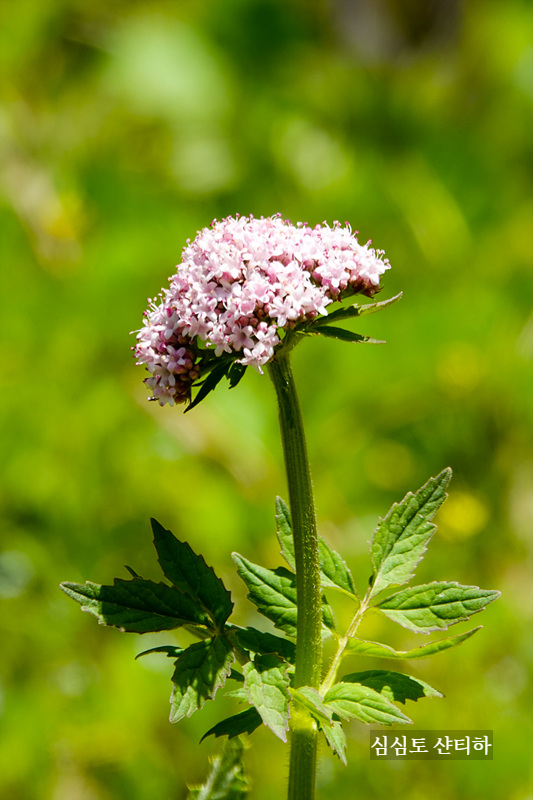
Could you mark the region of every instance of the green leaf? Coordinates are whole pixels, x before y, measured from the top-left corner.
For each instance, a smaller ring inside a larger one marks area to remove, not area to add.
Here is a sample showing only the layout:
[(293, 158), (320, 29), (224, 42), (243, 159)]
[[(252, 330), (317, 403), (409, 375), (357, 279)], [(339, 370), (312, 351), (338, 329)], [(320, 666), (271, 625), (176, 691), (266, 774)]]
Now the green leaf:
[[(323, 537), (319, 535), (318, 542), (321, 576), (321, 584), (323, 588), (331, 588), (340, 589), (350, 596), (357, 598), (357, 594), (351, 573), (341, 556), (330, 547)], [(281, 498), (277, 496), (276, 503), (277, 536), (280, 543), (281, 553), (291, 568), (295, 570), (294, 548), (290, 510)]]
[(125, 568), (133, 578), (142, 578), (142, 576), (137, 573), (133, 568), (127, 565), (125, 565)]
[(288, 690), (289, 682), (286, 665), (279, 657), (271, 654), (257, 657), (243, 666), (243, 670), (245, 681), (245, 686), (248, 692), (250, 702), (257, 710), (266, 726), (270, 728), (282, 741), (286, 742), (289, 716), (288, 706), (290, 699)]
[(324, 538), (320, 536), (318, 542), (321, 571), (321, 585), (325, 588), (334, 588), (339, 589), (352, 597), (357, 598), (357, 593), (351, 573), (341, 556), (328, 545)]
[(365, 723), (388, 725), (400, 723), (411, 723), (411, 720), (407, 717), (395, 706), (379, 693), (369, 687), (351, 683), (340, 682), (333, 687), (326, 694), (324, 699), (325, 705), (340, 717), (346, 719), (355, 718)]
[(277, 525), (277, 536), (281, 549), (281, 553), (293, 571), (295, 571), (295, 564), (294, 545), (292, 531), (292, 524), (290, 510), (282, 498), (278, 496), (276, 499), (276, 512), (275, 517)]
[(332, 710), (325, 707), (322, 697), (314, 687), (304, 686), (297, 688), (291, 688), (291, 698), (302, 706), (321, 724), (328, 725), (332, 724)]
[(192, 787), (188, 796), (188, 800), (245, 800), (248, 794), (248, 783), (245, 777), (242, 763), (243, 745), (240, 739), (236, 738), (231, 741), (227, 740), (224, 744), (222, 752), (213, 759), (211, 769), (207, 779), (202, 786)]
[(404, 674), (391, 671), (374, 670), (353, 673), (343, 676), (341, 682), (356, 683), (373, 689), (389, 700), (404, 703), (407, 699), (415, 701), (423, 697), (443, 697), (441, 693), (422, 680)]
[(159, 563), (166, 577), (176, 588), (190, 595), (193, 600), (200, 604), (219, 627), (223, 625), (231, 613), (233, 606), (230, 593), (226, 589), (211, 567), (208, 566), (202, 556), (195, 553), (188, 543), (179, 541), (172, 533), (161, 526), (156, 520), (152, 518), (151, 522), (154, 536), (154, 544), (157, 551)]
[(171, 709), (170, 722), (177, 722), (185, 717), (189, 717), (204, 705), (207, 700), (213, 699), (219, 687), (223, 686), (231, 670), (231, 664), (234, 659), (232, 646), (224, 639), (220, 637), (216, 637), (210, 640), (198, 642), (190, 646), (180, 655), (175, 663), (175, 669), (172, 679), (174, 685), (171, 700)]
[(290, 663), (294, 663), (295, 653), (295, 647), (294, 642), (267, 632), (263, 632), (251, 627), (237, 629), (237, 628), (232, 629), (233, 637), (240, 648), (254, 655), (259, 654), (276, 654)]
[(327, 601), (326, 597), (323, 594), (322, 599), (322, 615), (323, 623), (322, 636), (326, 637), (330, 635), (330, 632), (334, 632), (336, 628), (332, 610)]
[(308, 331), (311, 333), (325, 336), (329, 338), (333, 338), (352, 343), (360, 343), (383, 344), (386, 342), (380, 340), (376, 340), (344, 329), (331, 326), (323, 326), (315, 325)]
[(364, 316), (372, 314), (382, 310), (394, 304), (402, 298), (404, 292), (401, 292), (396, 295), (386, 300), (380, 301), (374, 303), (366, 304), (360, 307), (359, 316)]
[[(296, 633), (297, 610), (296, 601), (296, 583), (295, 574), (282, 567), (272, 570), (253, 564), (238, 554), (233, 552), (232, 557), (236, 564), (239, 575), (249, 590), (248, 597), (256, 606), (261, 613), (273, 622), (275, 626), (290, 636), (295, 637)], [(325, 602), (323, 609), (323, 624), (327, 635), (334, 627), (334, 622), (331, 610)]]
[(347, 648), (350, 652), (359, 655), (374, 657), (381, 657), (389, 659), (413, 659), (425, 657), (447, 650), (460, 645), (483, 627), (479, 626), (460, 635), (431, 642), (423, 646), (406, 651), (398, 651), (387, 645), (375, 642), (356, 639), (350, 639), (348, 643)]
[(247, 366), (237, 362), (234, 362), (231, 366), (228, 373), (228, 377), (230, 385), (230, 388), (235, 388), (242, 379), (243, 378), (247, 368)]
[(239, 686), (239, 688), (229, 691), (224, 693), (225, 696), (233, 699), (240, 703), (244, 703), (249, 704), (248, 694), (244, 686)]
[(400, 591), (388, 597), (375, 606), (387, 617), (412, 631), (423, 633), (446, 628), (469, 619), (470, 615), (480, 612), (486, 605), (499, 597), (500, 592), (492, 590), (483, 590), (475, 586), (466, 586), (453, 582), (442, 581), (408, 588)]
[(205, 626), (208, 622), (205, 614), (185, 595), (164, 583), (157, 583), (139, 578), (130, 580), (115, 579), (113, 585), (100, 585), (90, 582), (79, 584), (66, 582), (61, 584), (62, 590), (70, 597), (80, 604), (83, 610), (95, 615), (101, 624), (115, 627), (125, 632), (146, 633), (172, 629), (191, 624)]
[(262, 719), (259, 713), (253, 706), (244, 711), (223, 720), (208, 730), (203, 736), (201, 741), (213, 734), (215, 737), (226, 736), (230, 739), (243, 734), (250, 734), (258, 728), (262, 723)]
[(248, 588), (248, 597), (256, 606), (261, 613), (273, 622), (275, 626), (290, 636), (295, 636), (297, 615), (295, 575), (283, 568), (272, 570), (251, 563), (237, 553), (233, 553), (232, 557), (237, 566), (237, 570), (239, 575)]
[(342, 727), (342, 723), (338, 721), (332, 721), (330, 725), (325, 725), (321, 726), (321, 729), (329, 746), (339, 758), (342, 763), (346, 766), (347, 762), (346, 757), (346, 736)]
[(199, 384), (200, 388), (194, 400), (190, 402), (185, 411), (185, 413), (191, 410), (199, 404), (210, 392), (214, 390), (223, 377), (228, 373), (230, 364), (226, 361), (219, 364), (213, 368), (205, 379)]
[(410, 581), (417, 565), (423, 556), (436, 527), (431, 521), (434, 515), (447, 496), (446, 490), (452, 475), (451, 469), (444, 469), (436, 478), (431, 478), (414, 494), (409, 492), (400, 503), (394, 504), (384, 519), (380, 520), (374, 533), (370, 548), (374, 574), (371, 597), (393, 584), (401, 585)]
[(166, 657), (177, 658), (185, 649), (180, 647), (174, 646), (159, 646), (143, 651), (135, 656), (135, 659), (137, 659), (148, 654), (157, 653), (163, 653), (168, 656)]
[(346, 319), (368, 315), (384, 309), (401, 299), (403, 292), (387, 300), (369, 304), (361, 305), (353, 305), (339, 309), (330, 313), (325, 317), (320, 319), (321, 325)]

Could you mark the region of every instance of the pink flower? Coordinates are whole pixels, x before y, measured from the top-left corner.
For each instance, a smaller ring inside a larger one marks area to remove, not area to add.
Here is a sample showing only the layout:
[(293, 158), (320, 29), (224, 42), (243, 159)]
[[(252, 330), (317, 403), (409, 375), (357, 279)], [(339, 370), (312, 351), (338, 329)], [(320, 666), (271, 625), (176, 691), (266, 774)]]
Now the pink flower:
[(192, 384), (204, 373), (213, 369), (212, 358), (222, 356), (245, 366), (252, 365), (259, 371), (273, 357), (287, 330), (327, 314), (327, 305), (357, 292), (371, 297), (380, 287), (380, 277), (390, 265), (381, 252), (359, 243), (349, 226), (343, 227), (336, 221), (331, 228), (325, 223), (312, 228), (300, 222), (295, 226), (278, 215), (270, 218), (230, 217), (200, 231), (194, 241), (187, 244), (168, 289), (162, 292), (159, 303), (151, 302), (134, 349), (138, 364), (144, 364), (150, 374), (146, 382), (161, 405), (190, 401)]

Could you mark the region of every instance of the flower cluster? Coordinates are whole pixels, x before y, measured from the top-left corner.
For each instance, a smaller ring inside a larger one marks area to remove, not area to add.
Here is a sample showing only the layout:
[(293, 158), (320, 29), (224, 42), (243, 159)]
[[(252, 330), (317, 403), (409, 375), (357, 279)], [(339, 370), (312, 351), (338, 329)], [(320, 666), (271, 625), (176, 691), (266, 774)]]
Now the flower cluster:
[(331, 227), (325, 224), (314, 227), (299, 223), (295, 226), (278, 215), (272, 218), (230, 217), (202, 230), (184, 249), (182, 260), (170, 282), (170, 287), (151, 303), (134, 349), (138, 364), (145, 364), (151, 376), (145, 381), (161, 405), (190, 401), (192, 384), (202, 375), (206, 362), (224, 354), (245, 366), (252, 365), (258, 370), (271, 359), (286, 330), (325, 314), (329, 304), (350, 294), (359, 293), (371, 296), (380, 288), (380, 278), (389, 265), (382, 252), (360, 244), (348, 226), (343, 227), (337, 222)]

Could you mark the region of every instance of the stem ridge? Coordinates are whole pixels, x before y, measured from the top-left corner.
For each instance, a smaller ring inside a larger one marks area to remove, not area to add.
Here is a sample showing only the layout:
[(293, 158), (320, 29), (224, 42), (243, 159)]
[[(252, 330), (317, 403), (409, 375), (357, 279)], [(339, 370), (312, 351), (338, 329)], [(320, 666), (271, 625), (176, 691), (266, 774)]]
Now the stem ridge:
[[(320, 685), (322, 660), (321, 620), (322, 606), (317, 526), (309, 464), (302, 415), (289, 357), (290, 348), (280, 351), (267, 367), (277, 395), (280, 428), (289, 495), (294, 543), (298, 610), (295, 672), (294, 687), (311, 686), (318, 689)], [(316, 770), (317, 725), (307, 712), (293, 708), (291, 719), (291, 750), (288, 800), (313, 800)]]

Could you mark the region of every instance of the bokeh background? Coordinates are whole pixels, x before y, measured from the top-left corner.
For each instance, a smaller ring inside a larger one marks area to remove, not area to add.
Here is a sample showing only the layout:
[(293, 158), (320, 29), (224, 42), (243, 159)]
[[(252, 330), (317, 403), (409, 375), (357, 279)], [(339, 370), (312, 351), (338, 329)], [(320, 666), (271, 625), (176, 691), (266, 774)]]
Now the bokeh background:
[[(150, 577), (158, 576), (147, 521), (153, 515), (204, 554), (242, 601), (238, 619), (251, 620), (229, 555), (233, 549), (273, 567), (281, 563), (274, 536), (273, 499), (285, 491), (273, 393), (266, 379), (250, 371), (236, 391), (221, 387), (190, 415), (148, 403), (141, 370), (129, 352), (147, 300), (165, 286), (187, 238), (213, 219), (231, 214), (282, 215), (296, 221), (346, 220), (386, 252), (392, 263), (381, 299), (404, 290), (402, 303), (362, 322), (356, 330), (389, 341), (381, 348), (315, 340), (298, 347), (293, 359), (306, 420), (321, 530), (346, 557), (361, 585), (369, 575), (366, 546), (379, 513), (449, 464), (455, 472), (450, 498), (438, 516), (439, 530), (418, 573), (423, 580), (448, 578), (502, 590), (502, 599), (472, 621), (485, 629), (458, 650), (409, 665), (448, 697), (409, 706), (417, 729), (494, 729), (494, 762), (369, 762), (367, 729), (352, 725), (347, 769), (322, 749), (319, 776), (320, 798), (531, 800), (533, 553), (532, 357), (533, 3), (517, 0), (181, 0), (9, 0), (0, 7), (0, 230), (2, 370), (0, 620), (0, 796), (14, 800), (183, 800), (188, 785), (202, 780), (219, 741), (198, 742), (201, 734), (234, 706), (212, 704), (178, 727), (167, 723), (172, 663), (157, 655), (133, 661), (140, 650), (174, 640), (172, 634), (139, 637), (100, 627), (57, 589), (61, 580), (110, 582), (128, 564)], [(288, 753), (268, 731), (255, 733), (245, 761), (257, 800), (283, 797)], [(409, 649), (420, 639), (388, 622), (373, 620), (363, 632)], [(352, 661), (349, 671), (374, 665)]]

